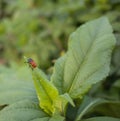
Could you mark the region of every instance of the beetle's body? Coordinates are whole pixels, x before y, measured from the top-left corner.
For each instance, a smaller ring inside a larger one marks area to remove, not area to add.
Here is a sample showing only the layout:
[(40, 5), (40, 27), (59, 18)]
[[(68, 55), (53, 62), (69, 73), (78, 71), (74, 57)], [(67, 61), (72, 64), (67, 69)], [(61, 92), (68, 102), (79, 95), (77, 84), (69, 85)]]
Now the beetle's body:
[(28, 62), (33, 69), (37, 67), (37, 65), (34, 61), (33, 59), (29, 58), (27, 62)]

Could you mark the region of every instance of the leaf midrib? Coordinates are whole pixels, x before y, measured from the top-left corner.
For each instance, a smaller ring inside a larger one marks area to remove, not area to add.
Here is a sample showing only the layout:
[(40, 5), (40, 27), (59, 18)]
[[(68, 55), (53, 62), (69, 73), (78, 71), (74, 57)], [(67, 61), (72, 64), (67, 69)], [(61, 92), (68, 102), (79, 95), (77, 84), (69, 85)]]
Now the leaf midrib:
[(48, 95), (47, 91), (44, 87), (44, 85), (40, 82), (42, 79), (41, 77), (40, 81), (38, 77), (37, 80), (37, 81), (41, 83), (42, 86), (41, 86), (43, 90), (44, 90), (46, 95), (48, 96), (49, 100), (51, 103), (52, 105), (53, 103), (53, 102), (52, 98)]
[[(77, 73), (75, 74), (71, 85), (67, 91), (70, 92), (71, 91), (73, 87), (75, 82), (74, 81), (76, 77), (77, 74), (78, 76), (80, 68), (82, 64), (83, 64), (85, 59), (87, 58), (85, 57), (89, 57), (88, 56), (90, 52), (89, 50), (91, 50), (92, 46), (93, 48), (94, 43), (96, 40), (97, 34), (93, 34), (95, 35), (94, 39), (91, 43), (89, 47), (86, 52), (86, 55), (84, 53), (83, 60), (82, 59), (81, 64), (79, 65)], [(92, 37), (90, 30), (91, 29), (88, 29), (90, 37), (91, 39)], [(95, 33), (98, 33), (96, 30)], [(87, 25), (87, 27), (88, 27), (88, 26)], [(98, 29), (97, 28), (97, 30), (98, 30)]]

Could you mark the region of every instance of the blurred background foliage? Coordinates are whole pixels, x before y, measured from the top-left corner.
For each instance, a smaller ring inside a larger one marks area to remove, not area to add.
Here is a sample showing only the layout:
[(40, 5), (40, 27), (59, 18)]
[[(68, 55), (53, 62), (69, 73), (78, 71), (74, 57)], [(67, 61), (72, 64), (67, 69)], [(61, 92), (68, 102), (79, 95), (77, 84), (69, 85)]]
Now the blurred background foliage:
[[(67, 47), (67, 41), (70, 34), (72, 32), (79, 26), (85, 22), (91, 20), (100, 16), (104, 15), (108, 16), (108, 17), (112, 24), (118, 41), (118, 47), (116, 48), (114, 58), (118, 58), (119, 52), (119, 47), (120, 43), (118, 39), (120, 38), (120, 0), (1, 0), (0, 19), (0, 63), (9, 64), (14, 61), (20, 64), (23, 64), (22, 60), (24, 55), (29, 56), (37, 60), (40, 67), (44, 69), (48, 69), (51, 65), (53, 60), (60, 56), (61, 52), (63, 54)], [(113, 60), (114, 66), (117, 66), (119, 59)], [(115, 72), (116, 68), (113, 67)]]
[[(11, 94), (7, 93), (7, 97), (13, 97), (7, 102), (8, 104), (17, 100), (21, 99), (21, 95), (26, 95), (24, 96), (35, 94), (32, 84), (23, 80), (30, 80), (32, 81), (31, 77), (28, 71), (25, 67), (23, 56), (31, 57), (36, 61), (40, 68), (44, 69), (48, 74), (51, 73), (51, 68), (58, 57), (64, 54), (67, 49), (68, 38), (71, 33), (79, 26), (87, 21), (92, 20), (98, 17), (106, 15), (110, 21), (113, 28), (115, 37), (116, 37), (117, 43), (112, 55), (111, 70), (110, 75), (101, 83), (95, 84), (88, 94), (88, 96), (95, 98), (102, 98), (114, 101), (120, 101), (120, 0), (0, 0), (0, 78), (1, 84), (4, 83), (3, 88), (1, 88), (1, 91), (4, 90), (5, 94), (8, 89)], [(76, 109), (71, 109), (70, 107), (68, 112), (73, 120), (76, 112)], [(99, 113), (99, 115), (103, 115), (104, 108), (96, 113), (90, 113), (87, 117), (96, 115)], [(24, 85), (30, 86), (30, 92), (25, 92), (27, 91), (21, 92)], [(4, 95), (1, 99), (1, 103), (5, 102)], [(15, 98), (16, 91), (18, 96)], [(115, 112), (113, 108), (109, 109)], [(32, 101), (35, 97), (31, 97)], [(15, 81), (17, 80), (22, 80), (24, 81)], [(12, 82), (9, 81), (11, 78)]]
[(110, 76), (101, 84), (95, 85), (91, 91), (89, 95), (97, 96), (101, 96), (108, 99), (113, 99), (120, 100), (120, 0), (1, 0), (0, 3), (0, 64), (5, 65), (11, 67), (13, 63), (18, 66), (24, 65), (23, 58), (24, 55), (28, 57), (34, 58), (39, 66), (43, 69), (49, 73), (50, 69), (49, 69), (53, 64), (56, 59), (63, 54), (67, 50), (67, 46), (68, 38), (71, 32), (72, 32), (79, 26), (87, 21), (91, 20), (104, 15), (108, 17), (112, 25), (117, 41), (117, 43), (113, 53), (111, 68)]

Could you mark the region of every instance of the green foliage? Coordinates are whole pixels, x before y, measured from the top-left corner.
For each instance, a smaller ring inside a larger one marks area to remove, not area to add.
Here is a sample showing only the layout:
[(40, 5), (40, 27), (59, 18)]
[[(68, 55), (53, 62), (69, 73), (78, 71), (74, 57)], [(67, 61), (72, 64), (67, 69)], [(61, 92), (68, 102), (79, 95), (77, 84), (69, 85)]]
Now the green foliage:
[(55, 70), (53, 74), (52, 80), (54, 84), (58, 87), (59, 91), (63, 90), (63, 93), (68, 92), (72, 98), (81, 98), (84, 94), (91, 86), (92, 85), (106, 77), (108, 75), (110, 62), (110, 57), (112, 49), (115, 44), (115, 39), (112, 33), (112, 30), (110, 25), (107, 19), (105, 18), (101, 18), (90, 22), (89, 22), (77, 29), (70, 37), (68, 50), (66, 55), (59, 60), (58, 61), (55, 66)]
[(0, 119), (3, 121), (9, 121), (7, 120), (12, 121), (16, 121), (21, 120), (21, 116), (22, 118), (22, 119), (30, 121), (28, 120), (37, 120), (35, 119), (44, 120), (42, 119), (46, 120), (44, 119), (48, 120), (49, 119), (48, 115), (43, 112), (35, 102), (32, 102), (28, 100), (24, 100), (26, 101), (20, 101), (17, 103), (13, 104), (8, 107), (7, 107), (0, 112)]
[(44, 73), (40, 70), (37, 68), (36, 67), (33, 71), (33, 73), (32, 73), (35, 86), (38, 97), (40, 103), (40, 107), (46, 112), (51, 115), (55, 112), (55, 108), (54, 104), (58, 97), (58, 90), (53, 86), (51, 82), (46, 79), (48, 78), (46, 78)]
[[(71, 34), (68, 45), (69, 45), (67, 53), (56, 62), (55, 67), (55, 71), (54, 71), (50, 81), (44, 72), (37, 67), (33, 68), (31, 63), (35, 61), (29, 62), (27, 57), (24, 62), (28, 63), (30, 69), (37, 95), (35, 94), (35, 90), (32, 90), (31, 78), (28, 73), (28, 79), (22, 81), (23, 77), (22, 76), (21, 81), (13, 79), (12, 83), (10, 83), (8, 87), (7, 85), (9, 79), (6, 80), (6, 75), (1, 74), (1, 88), (0, 96), (2, 97), (0, 100), (0, 117), (3, 121), (7, 121), (9, 120), (13, 121), (24, 120), (31, 120), (35, 121), (39, 120), (43, 121), (44, 120), (57, 121), (55, 120), (62, 121), (66, 120), (73, 121), (77, 121), (82, 120), (83, 116), (87, 115), (87, 116), (91, 115), (95, 112), (103, 115), (104, 116), (111, 116), (119, 119), (119, 115), (120, 111), (119, 109), (120, 103), (117, 101), (110, 101), (102, 99), (95, 99), (88, 97), (83, 100), (84, 101), (77, 99), (83, 97), (92, 85), (100, 81), (108, 75), (112, 50), (115, 44), (115, 39), (112, 33), (112, 29), (106, 17), (101, 17), (101, 18), (91, 21), (83, 25), (79, 28), (73, 33)], [(69, 102), (76, 111), (73, 117), (68, 117), (70, 116), (69, 111)], [(23, 68), (20, 72), (24, 73), (23, 72), (27, 69)], [(12, 79), (11, 74), (7, 75)], [(110, 118), (111, 121), (115, 118)], [(19, 77), (18, 73), (16, 72), (17, 76)], [(111, 112), (115, 110), (115, 113)], [(96, 120), (97, 117), (92, 120)], [(86, 119), (87, 121), (92, 119)], [(105, 118), (99, 118), (100, 120)]]
[(48, 1), (40, 0), (42, 1), (36, 0), (16, 0), (18, 1), (10, 0), (2, 0), (1, 4), (3, 5), (1, 12), (0, 27), (0, 45), (3, 49), (3, 51), (1, 51), (1, 55), (3, 59), (3, 63), (10, 63), (14, 60), (15, 62), (20, 63), (23, 55), (30, 56), (31, 56), (37, 60), (40, 66), (41, 67), (45, 69), (49, 67), (50, 67), (52, 60), (59, 56), (60, 55), (60, 51), (62, 51), (66, 50), (67, 41), (66, 41), (70, 33), (74, 31), (78, 26), (89, 20), (91, 20), (98, 17), (102, 15), (104, 15), (108, 16), (108, 17), (111, 22), (114, 29), (114, 32), (115, 30), (119, 36), (120, 32), (119, 15), (120, 2), (116, 0), (74, 0), (76, 1), (70, 0), (50, 0), (52, 1), (46, 0)]
[(64, 119), (64, 118), (60, 116), (56, 116), (50, 117), (44, 112), (40, 109), (38, 104), (34, 102), (27, 100), (23, 100), (25, 101), (20, 101), (7, 107), (0, 112), (0, 119), (3, 121), (15, 121), (22, 120), (27, 121), (25, 120), (31, 121), (29, 120), (36, 121), (57, 121), (55, 120), (59, 121), (63, 121)]
[(81, 119), (84, 115), (89, 115), (87, 116), (94, 114), (94, 113), (98, 114), (97, 113), (102, 115), (106, 115), (112, 117), (112, 116), (115, 117), (120, 118), (120, 109), (119, 111), (120, 102), (118, 101), (110, 101), (103, 99), (99, 99), (101, 98), (94, 99), (89, 97), (85, 97), (77, 112), (76, 119), (76, 121)]
[[(32, 74), (34, 82), (34, 83), (36, 90), (39, 102), (40, 107), (47, 113), (51, 116), (56, 113), (63, 113), (64, 115), (65, 108), (68, 102), (74, 106), (75, 106), (73, 101), (69, 95), (69, 94), (66, 93), (62, 95), (59, 95), (58, 92), (57, 88), (47, 79), (47, 77), (44, 72), (43, 72), (39, 69), (37, 67), (33, 69), (31, 66), (32, 70)], [(25, 56), (25, 62), (27, 62), (27, 58)], [(29, 66), (31, 65), (29, 64), (28, 64)]]
[[(0, 66), (0, 121), (16, 121), (20, 120), (27, 121), (25, 120), (40, 121), (108, 121), (120, 121), (120, 114), (120, 62), (119, 64), (120, 57), (120, 4), (119, 0), (43, 0), (2, 0), (0, 3), (0, 63), (8, 66), (11, 68), (5, 68), (4, 66)], [(33, 69), (31, 74), (28, 68), (20, 67), (24, 64), (23, 59), (23, 55), (34, 58), (39, 66), (47, 72), (49, 76), (47, 76), (39, 69)], [(112, 26), (115, 37), (117, 42), (112, 55), (111, 66), (109, 66), (111, 57), (111, 51), (115, 43), (111, 27), (107, 19), (103, 18), (86, 23), (79, 28), (78, 27), (85, 22), (103, 16), (101, 15), (107, 16)], [(55, 59), (61, 55), (64, 55), (55, 62), (54, 71), (51, 77), (52, 68), (50, 68)], [(68, 51), (64, 54), (67, 49), (67, 44), (68, 36), (77, 28), (78, 28), (69, 38)], [(90, 47), (87, 55), (85, 50)], [(85, 52), (85, 57), (84, 59), (83, 52)], [(56, 92), (54, 96), (52, 92)], [(72, 78), (74, 74), (75, 79)], [(84, 63), (81, 63), (82, 59)], [(82, 53), (81, 49), (84, 50)], [(108, 76), (109, 69), (110, 71)]]
[[(10, 69), (12, 70), (4, 68), (1, 67), (0, 80), (0, 105), (8, 104), (6, 105), (12, 104), (19, 101), (24, 100), (26, 100), (38, 102), (37, 99), (31, 76), (30, 77), (29, 72), (27, 73), (27, 68), (23, 68), (23, 67), (19, 69), (16, 72), (16, 69)], [(4, 74), (2, 70), (4, 70), (5, 73)], [(23, 73), (27, 74), (24, 76)], [(23, 76), (18, 76), (21, 74)]]

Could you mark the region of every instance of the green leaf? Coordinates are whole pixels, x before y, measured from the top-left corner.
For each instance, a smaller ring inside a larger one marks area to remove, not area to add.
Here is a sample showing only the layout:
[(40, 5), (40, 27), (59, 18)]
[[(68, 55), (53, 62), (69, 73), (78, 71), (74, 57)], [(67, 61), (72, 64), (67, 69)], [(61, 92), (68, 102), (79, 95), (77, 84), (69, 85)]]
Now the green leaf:
[(107, 116), (105, 115), (112, 117), (120, 118), (120, 101), (107, 101), (104, 103), (102, 103), (96, 106), (91, 112), (91, 114), (97, 113), (103, 115)]
[[(34, 102), (38, 102), (37, 96), (34, 88), (32, 78), (30, 78), (30, 76), (29, 72), (27, 68), (23, 68), (24, 67), (20, 68), (17, 68), (17, 72), (16, 69), (10, 69), (4, 68), (0, 68), (0, 105), (4, 105), (7, 104), (7, 105), (15, 103), (19, 101), (28, 99), (29, 100)], [(23, 74), (25, 73), (26, 75)], [(23, 76), (20, 76), (21, 75)]]
[(67, 103), (69, 102), (74, 108), (75, 105), (73, 101), (69, 95), (70, 94), (66, 93), (62, 95), (60, 95), (60, 96), (66, 104)]
[(58, 97), (59, 96), (58, 91), (54, 85), (48, 80), (46, 76), (40, 69), (36, 68), (32, 71), (34, 83), (36, 90), (39, 101), (40, 107), (46, 112), (50, 115), (53, 115), (51, 114), (55, 113), (55, 106), (54, 104)]
[(103, 99), (93, 99), (89, 97), (85, 97), (81, 105), (80, 104), (80, 108), (78, 110), (76, 117), (76, 121), (80, 120), (81, 118), (91, 110), (96, 107), (96, 106), (106, 102), (108, 102)]
[(64, 93), (63, 90), (64, 76), (63, 78), (64, 73), (64, 69), (65, 63), (66, 55), (62, 57), (57, 60), (54, 67), (54, 71), (51, 77), (52, 83), (56, 86), (59, 91), (60, 94), (63, 94)]
[(94, 99), (89, 97), (85, 97), (83, 101), (80, 106), (80, 108), (79, 108), (76, 116), (76, 120), (74, 121), (77, 121), (81, 119), (82, 119), (83, 116), (88, 115), (97, 114), (107, 116), (113, 117), (120, 118), (120, 107), (119, 109), (120, 105), (120, 102), (116, 101), (111, 101), (103, 99), (99, 99), (98, 97), (98, 99)]
[[(0, 112), (0, 120), (3, 121), (49, 121), (47, 120), (51, 121), (55, 121), (55, 118), (47, 116), (49, 115), (42, 111), (37, 103), (27, 100), (23, 100), (25, 101), (19, 101), (18, 103), (12, 104), (9, 106), (5, 108), (1, 111)], [(64, 121), (64, 118), (58, 115), (58, 117), (56, 119), (59, 121)]]
[(81, 121), (120, 121), (120, 119), (116, 118), (108, 117), (94, 117), (96, 118), (91, 118), (83, 120), (78, 120)]
[(74, 108), (75, 106), (75, 105), (72, 99), (69, 95), (70, 94), (66, 93), (62, 95), (59, 95), (58, 99), (55, 101), (55, 106), (57, 110), (61, 112), (61, 114), (65, 115), (66, 114), (67, 104), (70, 103)]
[(49, 116), (40, 109), (38, 104), (35, 103), (28, 100), (23, 100), (25, 101), (20, 101), (17, 103), (12, 104), (9, 106), (5, 108), (1, 111), (0, 112), (0, 119), (3, 121), (17, 121), (22, 120), (27, 121), (39, 118), (41, 118), (42, 121), (42, 118), (48, 118), (45, 120), (49, 119)]
[(82, 97), (88, 90), (94, 84), (100, 81), (105, 78), (108, 74), (110, 69), (109, 67), (111, 58), (111, 53), (113, 48), (115, 44), (115, 39), (113, 34), (112, 33), (112, 29), (107, 18), (105, 17), (101, 17), (101, 18), (91, 21), (83, 25), (79, 28), (73, 33), (72, 34), (69, 39), (69, 44), (67, 54), (56, 62), (54, 72), (51, 79), (54, 84), (59, 90), (59, 92), (63, 93), (68, 92), (72, 98), (82, 98)]

